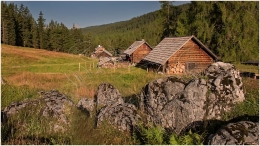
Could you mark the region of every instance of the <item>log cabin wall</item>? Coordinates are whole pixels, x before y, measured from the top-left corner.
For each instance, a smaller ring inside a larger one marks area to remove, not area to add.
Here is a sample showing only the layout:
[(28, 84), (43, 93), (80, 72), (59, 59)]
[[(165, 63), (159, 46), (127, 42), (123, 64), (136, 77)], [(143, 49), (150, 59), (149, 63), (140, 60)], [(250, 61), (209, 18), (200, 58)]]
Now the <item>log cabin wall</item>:
[(166, 63), (166, 72), (169, 74), (179, 74), (191, 72), (199, 72), (205, 70), (210, 64), (214, 62), (214, 59), (210, 56), (200, 47), (191, 39), (169, 59)]
[(135, 51), (131, 56), (132, 63), (139, 63), (151, 50), (151, 48), (145, 43), (143, 44), (136, 50)]

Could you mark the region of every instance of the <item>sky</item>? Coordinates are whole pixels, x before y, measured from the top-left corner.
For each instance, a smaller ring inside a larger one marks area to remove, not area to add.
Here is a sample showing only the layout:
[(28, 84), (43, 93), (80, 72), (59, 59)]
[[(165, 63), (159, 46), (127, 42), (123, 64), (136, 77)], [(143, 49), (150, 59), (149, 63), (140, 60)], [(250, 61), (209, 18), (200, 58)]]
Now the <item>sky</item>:
[[(59, 22), (57, 23), (62, 23), (70, 29), (75, 23), (78, 27), (82, 28), (86, 27), (112, 23), (122, 21), (128, 20), (132, 18), (140, 16), (147, 13), (155, 11), (160, 9), (160, 5), (159, 1), (8, 1), (8, 3), (12, 3), (17, 4), (18, 8), (19, 8), (21, 4), (28, 7), (35, 20), (39, 17), (40, 10), (41, 11), (45, 20), (45, 24), (47, 24), (52, 20)], [(172, 4), (178, 5), (190, 2), (191, 1), (176, 1)]]

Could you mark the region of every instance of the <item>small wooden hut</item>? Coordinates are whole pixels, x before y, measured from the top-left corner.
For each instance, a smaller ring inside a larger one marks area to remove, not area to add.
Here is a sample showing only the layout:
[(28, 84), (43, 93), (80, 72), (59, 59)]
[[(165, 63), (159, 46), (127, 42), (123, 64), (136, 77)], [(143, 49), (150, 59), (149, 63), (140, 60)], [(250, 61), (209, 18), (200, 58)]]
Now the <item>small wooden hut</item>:
[(179, 37), (173, 37), (165, 38), (146, 56), (144, 58), (141, 62), (145, 63), (147, 68), (166, 73), (171, 74), (178, 74), (194, 72), (200, 72), (206, 69), (209, 65), (219, 59), (218, 58), (210, 49), (209, 49), (194, 36), (192, 35), (193, 36)]
[(102, 46), (99, 45), (96, 49), (95, 47), (95, 51), (91, 54), (92, 59), (93, 58), (108, 57), (112, 57), (113, 55), (109, 52)]
[(128, 48), (124, 51), (124, 54), (126, 54), (125, 60), (131, 62), (132, 64), (136, 64), (140, 62), (152, 49), (152, 48), (144, 39), (141, 41), (136, 41)]

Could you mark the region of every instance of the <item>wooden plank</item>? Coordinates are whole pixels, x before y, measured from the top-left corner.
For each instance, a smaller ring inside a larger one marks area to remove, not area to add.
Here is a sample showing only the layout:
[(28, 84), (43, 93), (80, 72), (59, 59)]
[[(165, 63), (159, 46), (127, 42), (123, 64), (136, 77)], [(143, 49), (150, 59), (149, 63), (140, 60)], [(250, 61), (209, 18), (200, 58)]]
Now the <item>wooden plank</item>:
[(142, 44), (138, 49), (137, 48), (133, 54), (133, 63), (138, 63), (146, 56), (148, 55), (146, 54), (149, 54), (151, 50), (151, 48), (149, 48), (146, 44)]

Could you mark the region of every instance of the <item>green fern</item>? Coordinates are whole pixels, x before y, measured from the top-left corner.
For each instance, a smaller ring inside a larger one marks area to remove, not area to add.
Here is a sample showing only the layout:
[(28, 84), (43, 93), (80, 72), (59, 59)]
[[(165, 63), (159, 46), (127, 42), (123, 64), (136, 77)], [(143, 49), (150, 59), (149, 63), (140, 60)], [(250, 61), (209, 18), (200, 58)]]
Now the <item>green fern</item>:
[(172, 134), (170, 137), (170, 139), (169, 140), (171, 141), (169, 141), (170, 145), (180, 145), (180, 141), (176, 134)]
[(137, 140), (137, 138), (141, 139), (143, 142), (143, 144), (156, 145), (168, 144), (173, 145), (203, 145), (203, 134), (201, 135), (194, 133), (190, 130), (187, 134), (179, 137), (174, 133), (173, 133), (170, 135), (167, 134), (165, 130), (161, 126), (157, 125), (158, 126), (153, 126), (149, 125), (148, 127), (144, 127), (143, 124), (139, 124), (138, 127), (140, 133), (139, 134), (139, 138), (135, 133), (133, 137), (133, 138), (136, 142)]
[(155, 126), (157, 127), (151, 127), (145, 130), (144, 133), (145, 136), (147, 140), (148, 144), (163, 144), (163, 136), (165, 132), (163, 128), (159, 126)]
[(141, 137), (142, 135), (142, 139), (143, 139), (145, 144), (149, 144), (154, 145), (164, 144), (165, 142), (164, 138), (165, 134), (165, 130), (161, 127), (159, 125), (157, 126), (148, 126), (146, 129), (142, 124), (138, 124), (140, 125), (138, 126), (140, 130), (140, 132), (139, 130)]
[(180, 138), (182, 146), (183, 145), (202, 145), (203, 143), (203, 139), (199, 134), (195, 133), (194, 133), (190, 130), (187, 135), (185, 135)]

